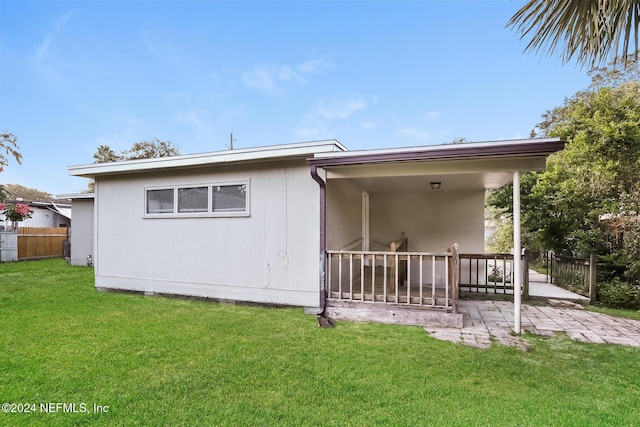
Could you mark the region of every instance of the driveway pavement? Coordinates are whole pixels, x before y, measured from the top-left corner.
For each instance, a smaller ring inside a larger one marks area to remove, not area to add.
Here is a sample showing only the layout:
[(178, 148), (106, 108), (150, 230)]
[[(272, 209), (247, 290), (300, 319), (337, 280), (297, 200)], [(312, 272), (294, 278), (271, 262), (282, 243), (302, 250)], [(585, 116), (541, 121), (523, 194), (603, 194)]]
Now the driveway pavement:
[[(523, 331), (545, 336), (552, 336), (556, 333), (565, 333), (572, 339), (583, 342), (613, 344), (640, 347), (640, 321), (609, 316), (604, 314), (587, 311), (580, 305), (569, 301), (549, 299), (551, 306), (522, 304), (521, 309), (521, 327)], [(458, 300), (458, 311), (464, 315), (464, 328), (447, 328), (425, 327), (425, 331), (435, 338), (481, 348), (489, 348), (494, 340), (505, 345), (515, 346), (523, 350), (527, 349), (528, 345), (526, 340), (512, 334), (514, 324), (513, 303), (505, 301)]]

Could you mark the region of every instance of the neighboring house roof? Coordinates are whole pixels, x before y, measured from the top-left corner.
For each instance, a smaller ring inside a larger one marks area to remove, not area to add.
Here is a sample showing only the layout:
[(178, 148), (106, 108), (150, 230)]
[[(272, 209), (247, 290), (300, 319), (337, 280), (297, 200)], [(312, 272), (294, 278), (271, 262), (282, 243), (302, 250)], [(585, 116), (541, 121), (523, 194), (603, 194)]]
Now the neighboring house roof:
[(229, 150), (215, 152), (157, 158), (133, 160), (117, 162), (74, 166), (67, 167), (71, 176), (93, 177), (99, 175), (130, 173), (186, 167), (198, 167), (234, 163), (248, 163), (269, 160), (273, 160), (297, 157), (307, 158), (319, 153), (344, 152), (348, 149), (336, 140), (325, 140), (292, 144)]
[[(30, 201), (18, 199), (16, 200), (9, 200), (5, 203), (18, 204), (18, 203), (27, 205), (35, 212), (44, 214), (48, 211), (55, 213), (58, 217), (62, 217), (71, 220), (71, 206), (69, 203), (65, 203), (68, 199), (56, 199), (56, 201)], [(51, 226), (49, 225), (42, 225), (43, 220), (49, 215), (41, 217), (33, 215), (35, 217), (24, 219), (25, 223), (29, 226)], [(69, 222), (60, 218), (59, 223), (67, 223)], [(3, 214), (0, 220), (6, 220)], [(54, 216), (53, 218), (58, 218)], [(49, 220), (44, 221), (48, 222)]]
[(48, 209), (61, 215), (69, 219), (71, 219), (71, 207), (67, 205), (66, 206), (58, 204), (51, 202), (52, 206), (47, 208)]
[(19, 199), (15, 200), (8, 200), (4, 203), (17, 204), (24, 204), (29, 206), (33, 208), (37, 208), (48, 209), (60, 214), (63, 214), (60, 212), (71, 208), (69, 203), (60, 202), (58, 198), (56, 202), (50, 201), (30, 201)]

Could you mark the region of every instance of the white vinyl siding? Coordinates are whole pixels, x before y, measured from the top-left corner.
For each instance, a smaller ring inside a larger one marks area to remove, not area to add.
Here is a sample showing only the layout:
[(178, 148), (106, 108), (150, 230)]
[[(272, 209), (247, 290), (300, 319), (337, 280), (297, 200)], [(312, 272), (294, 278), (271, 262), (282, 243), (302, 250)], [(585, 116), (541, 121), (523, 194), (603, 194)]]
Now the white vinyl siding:
[[(305, 158), (269, 162), (229, 165), (213, 168), (194, 168), (156, 173), (98, 177), (97, 182), (96, 224), (97, 232), (95, 259), (96, 287), (164, 294), (190, 295), (198, 297), (315, 307), (319, 304), (318, 276), (319, 220), (319, 186), (311, 177)], [(213, 212), (213, 187), (246, 185), (246, 206), (244, 212)], [(209, 187), (208, 212), (178, 213), (178, 189)], [(173, 190), (175, 213), (146, 214), (146, 190)]]

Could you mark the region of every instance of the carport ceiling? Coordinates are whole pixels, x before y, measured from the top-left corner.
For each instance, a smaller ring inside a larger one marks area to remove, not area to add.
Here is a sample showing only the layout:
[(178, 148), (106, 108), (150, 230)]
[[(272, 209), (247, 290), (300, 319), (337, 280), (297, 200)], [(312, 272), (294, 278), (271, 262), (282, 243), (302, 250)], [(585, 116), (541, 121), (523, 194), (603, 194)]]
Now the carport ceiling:
[[(370, 193), (399, 191), (418, 192), (426, 191), (431, 192), (457, 191), (465, 190), (499, 188), (511, 181), (514, 171), (544, 170), (546, 157), (542, 156), (529, 157), (494, 158), (455, 160), (447, 160), (412, 162), (397, 162), (370, 164), (337, 166), (327, 167), (327, 180), (347, 179)], [(430, 182), (441, 182), (440, 190), (433, 190)]]

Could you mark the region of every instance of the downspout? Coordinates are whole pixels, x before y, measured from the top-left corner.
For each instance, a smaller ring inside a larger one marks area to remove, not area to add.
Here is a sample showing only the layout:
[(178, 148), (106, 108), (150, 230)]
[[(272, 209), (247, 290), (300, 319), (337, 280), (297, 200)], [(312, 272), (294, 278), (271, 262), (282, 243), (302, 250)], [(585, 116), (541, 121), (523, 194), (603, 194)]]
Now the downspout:
[(319, 236), (320, 240), (319, 267), (320, 271), (319, 272), (320, 304), (318, 314), (316, 315), (324, 317), (326, 306), (326, 276), (325, 271), (326, 253), (326, 183), (318, 174), (317, 166), (311, 164), (310, 168), (310, 172), (313, 179), (319, 184), (320, 194), (320, 213)]

